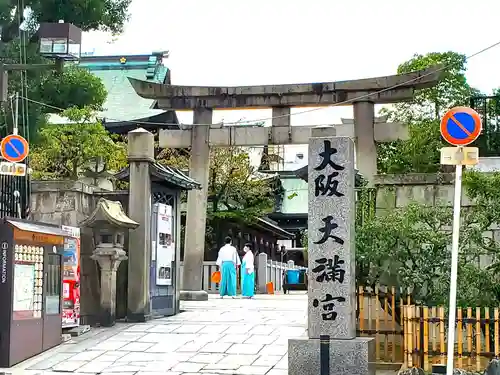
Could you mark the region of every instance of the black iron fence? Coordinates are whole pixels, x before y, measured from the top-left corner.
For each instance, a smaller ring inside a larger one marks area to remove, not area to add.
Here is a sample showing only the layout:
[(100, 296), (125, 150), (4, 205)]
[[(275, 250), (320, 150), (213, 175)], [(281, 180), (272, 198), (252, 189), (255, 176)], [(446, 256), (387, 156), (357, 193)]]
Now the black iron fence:
[(479, 147), (479, 155), (482, 157), (487, 157), (500, 156), (500, 96), (477, 96), (470, 99), (470, 107), (477, 111), (481, 115), (483, 126), (483, 130), (481, 135), (475, 143), (471, 146)]
[[(26, 218), (29, 214), (31, 188), (29, 176), (25, 177), (21, 177), (5, 175), (0, 175), (0, 218), (7, 217), (17, 217)], [(3, 125), (5, 126), (0, 126), (0, 139), (12, 133), (9, 126)], [(25, 136), (21, 130), (20, 135)], [(28, 164), (28, 159), (23, 162)], [(0, 162), (4, 161), (0, 156)], [(0, 121), (3, 119), (0, 115)]]

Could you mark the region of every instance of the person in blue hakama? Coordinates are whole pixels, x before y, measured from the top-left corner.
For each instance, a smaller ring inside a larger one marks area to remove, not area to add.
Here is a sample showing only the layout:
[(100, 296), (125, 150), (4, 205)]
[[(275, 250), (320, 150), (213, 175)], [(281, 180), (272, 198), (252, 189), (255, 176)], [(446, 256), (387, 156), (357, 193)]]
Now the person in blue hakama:
[(237, 267), (241, 265), (241, 262), (236, 249), (232, 244), (232, 240), (231, 237), (225, 237), (225, 245), (219, 250), (217, 262), (216, 261), (221, 273), (221, 281), (219, 285), (219, 291), (221, 298), (227, 295), (227, 296), (236, 297), (237, 285)]
[(255, 290), (255, 274), (254, 259), (254, 255), (252, 251), (252, 245), (248, 242), (244, 247), (245, 254), (242, 261), (241, 272), (241, 282), (242, 296), (246, 298), (253, 298)]

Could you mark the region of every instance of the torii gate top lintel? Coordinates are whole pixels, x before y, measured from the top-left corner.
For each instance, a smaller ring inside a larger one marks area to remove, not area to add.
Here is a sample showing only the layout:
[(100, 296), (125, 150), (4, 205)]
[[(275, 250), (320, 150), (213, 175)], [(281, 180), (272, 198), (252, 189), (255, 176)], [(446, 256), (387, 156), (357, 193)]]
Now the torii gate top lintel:
[(198, 108), (223, 109), (237, 109), (266, 108), (283, 106), (288, 107), (326, 106), (357, 98), (364, 95), (369, 95), (365, 99), (377, 104), (384, 104), (412, 100), (415, 89), (429, 88), (437, 84), (442, 76), (442, 67), (438, 65), (426, 69), (404, 74), (345, 81), (316, 83), (273, 85), (245, 86), (226, 87), (220, 86), (182, 86), (154, 83), (131, 78), (129, 80), (138, 95), (144, 98), (157, 100), (160, 109), (181, 110), (193, 110)]

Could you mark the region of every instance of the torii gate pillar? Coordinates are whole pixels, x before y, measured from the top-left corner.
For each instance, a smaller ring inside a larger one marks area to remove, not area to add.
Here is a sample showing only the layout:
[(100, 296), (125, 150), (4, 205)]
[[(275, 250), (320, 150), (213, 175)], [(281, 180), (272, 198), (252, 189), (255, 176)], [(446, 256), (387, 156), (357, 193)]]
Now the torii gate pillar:
[(354, 122), (355, 143), (356, 157), (356, 166), (360, 173), (367, 181), (369, 185), (372, 185), (374, 177), (377, 173), (377, 153), (374, 130), (375, 115), (374, 110), (374, 103), (370, 101), (353, 102)]
[(186, 224), (185, 237), (182, 290), (180, 292), (180, 299), (202, 301), (208, 300), (208, 293), (202, 289), (203, 264), (204, 258), (208, 188), (210, 157), (209, 137), (210, 127), (206, 124), (212, 124), (212, 117), (213, 113), (212, 109), (199, 108), (194, 110), (193, 117), (193, 125), (191, 133), (191, 152), (189, 168), (189, 176), (193, 179), (201, 182), (202, 186), (200, 190), (192, 190), (188, 191)]

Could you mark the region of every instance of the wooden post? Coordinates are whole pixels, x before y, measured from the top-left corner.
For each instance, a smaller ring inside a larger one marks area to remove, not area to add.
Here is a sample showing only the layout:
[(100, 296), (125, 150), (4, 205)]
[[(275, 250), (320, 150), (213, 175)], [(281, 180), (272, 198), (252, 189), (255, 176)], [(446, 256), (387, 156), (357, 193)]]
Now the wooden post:
[(499, 337), (499, 309), (495, 307), (494, 312), (494, 352), (496, 357), (500, 356)]
[(457, 320), (458, 320), (457, 325), (457, 329), (458, 349), (458, 366), (459, 368), (463, 368), (463, 332), (462, 313), (462, 309), (458, 307), (457, 316)]
[(423, 363), (423, 367), (425, 371), (429, 371), (430, 364), (429, 361), (429, 356), (428, 354), (429, 350), (428, 346), (429, 334), (429, 322), (428, 307), (423, 307)]
[(479, 372), (481, 369), (481, 351), (482, 353), (481, 336), (482, 332), (481, 331), (481, 309), (480, 307), (476, 307), (476, 346), (475, 350), (476, 356), (476, 370)]
[(391, 290), (391, 302), (392, 320), (391, 324), (393, 335), (392, 333), (393, 341), (392, 339), (393, 344), (392, 349), (392, 362), (395, 363), (396, 361), (396, 346), (397, 340), (401, 339), (399, 336), (396, 340), (396, 301), (395, 303), (396, 298), (395, 287), (392, 287)]
[(364, 317), (365, 313), (364, 308), (364, 299), (365, 299), (363, 286), (359, 286), (358, 290), (359, 312), (359, 328), (361, 332), (364, 330)]
[(490, 308), (485, 306), (485, 352), (490, 353), (491, 349), (490, 342)]
[(467, 316), (468, 320), (466, 324), (467, 345), (468, 358), (467, 361), (468, 368), (472, 367), (472, 361), (471, 354), (473, 349), (472, 348), (472, 324), (470, 323), (472, 318), (473, 318), (472, 312), (472, 308), (467, 308)]
[[(384, 308), (383, 307), (384, 315), (384, 330), (387, 330), (389, 326), (389, 322), (388, 303), (388, 293), (389, 291), (387, 287), (385, 287)], [(389, 361), (389, 336), (386, 332), (384, 335), (384, 361)]]
[(379, 289), (378, 285), (376, 285), (375, 288), (375, 327), (376, 335), (375, 333), (376, 354), (376, 358), (378, 362), (380, 359), (380, 337), (379, 333), (380, 329), (380, 319), (379, 321), (380, 316), (379, 312), (380, 312), (379, 290)]
[(446, 352), (445, 331), (445, 324), (444, 307), (440, 306), (442, 307), (439, 307), (440, 333), (440, 363), (445, 365), (446, 361)]

